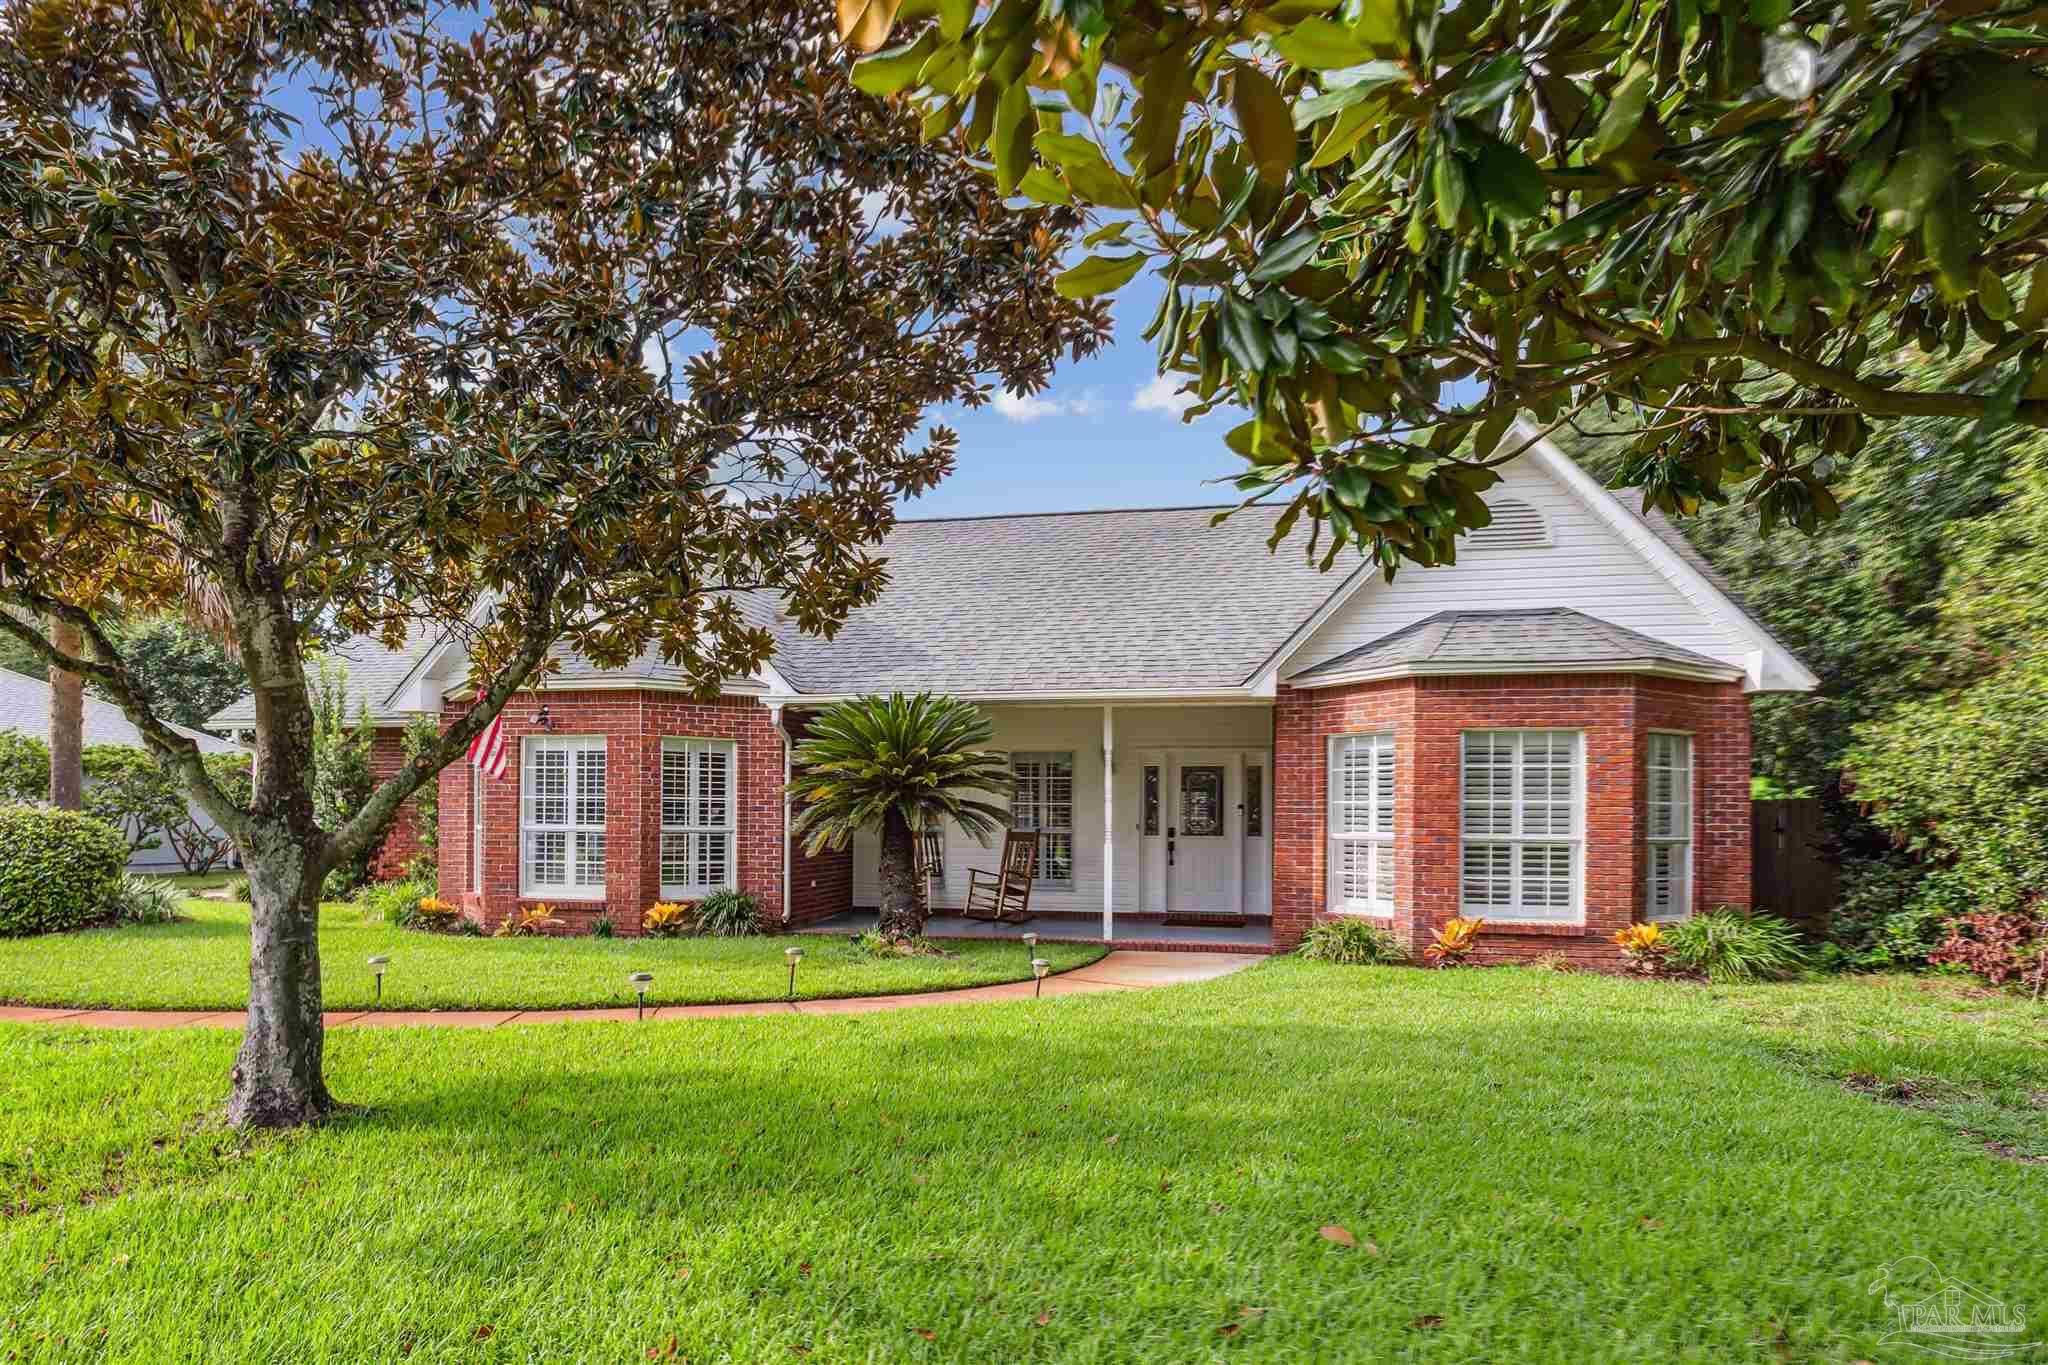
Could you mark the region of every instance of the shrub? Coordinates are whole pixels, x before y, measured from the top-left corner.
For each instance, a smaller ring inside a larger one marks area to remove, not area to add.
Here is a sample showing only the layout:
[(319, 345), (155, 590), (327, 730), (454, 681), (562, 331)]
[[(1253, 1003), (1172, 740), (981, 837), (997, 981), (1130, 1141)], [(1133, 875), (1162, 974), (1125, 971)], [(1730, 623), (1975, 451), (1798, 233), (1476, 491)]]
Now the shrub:
[(518, 908), (501, 923), (496, 933), (496, 937), (524, 937), (545, 936), (564, 926), (564, 921), (554, 916), (546, 903), (540, 903), (530, 907)]
[(1659, 924), (1651, 923), (1633, 923), (1612, 935), (1612, 941), (1619, 947), (1627, 969), (1631, 973), (1648, 976), (1666, 975), (1672, 965), (1672, 943)]
[(1445, 968), (1464, 965), (1484, 924), (1484, 919), (1453, 917), (1444, 924), (1431, 944), (1424, 949), (1424, 958), (1432, 967)]
[(361, 908), (364, 922), (383, 922), (396, 927), (408, 927), (417, 912), (419, 901), (435, 896), (436, 886), (430, 881), (408, 879), (390, 882), (368, 884), (357, 895), (356, 902)]
[(708, 936), (735, 937), (755, 935), (761, 932), (758, 904), (752, 896), (738, 891), (722, 890), (713, 893), (695, 904), (694, 911), (697, 931)]
[(609, 914), (603, 914), (594, 919), (590, 926), (589, 933), (591, 937), (601, 939), (613, 939), (616, 935), (616, 929), (615, 922)]
[(2019, 981), (2039, 991), (2048, 981), (2048, 929), (2034, 914), (2021, 912), (1985, 912), (1956, 917), (1947, 923), (1948, 936), (1929, 957), (1930, 963), (1960, 966), (1996, 987)]
[(225, 885), (225, 889), (231, 901), (246, 904), (251, 902), (250, 878), (245, 872), (229, 878)]
[(675, 937), (691, 932), (695, 923), (690, 902), (655, 902), (644, 912), (642, 920), (643, 933), (657, 937)]
[(113, 902), (115, 918), (121, 923), (148, 924), (172, 923), (180, 917), (182, 899), (176, 886), (161, 878), (126, 875), (119, 880)]
[(1709, 980), (1719, 983), (1780, 979), (1798, 974), (1807, 967), (1807, 954), (1797, 931), (1787, 922), (1774, 916), (1725, 907), (1694, 916), (1673, 926), (1668, 935), (1674, 965), (1705, 974)]
[(38, 736), (12, 729), (0, 730), (0, 803), (39, 803), (48, 795), (50, 755), (46, 742)]
[(145, 749), (131, 745), (97, 744), (84, 746), (81, 758), (86, 785), (83, 793), (85, 811), (123, 832), (132, 853), (162, 847), (162, 835), (170, 825), (187, 816), (187, 801), (178, 779), (161, 767)]
[(0, 935), (26, 935), (73, 929), (111, 913), (129, 850), (121, 834), (105, 822), (74, 812), (19, 805), (0, 807)]
[(925, 957), (949, 957), (953, 955), (925, 936), (892, 937), (875, 929), (871, 929), (853, 937), (852, 944), (858, 954), (873, 958)]
[(1301, 956), (1311, 960), (1348, 965), (1367, 965), (1407, 961), (1407, 954), (1391, 931), (1379, 925), (1355, 918), (1343, 918), (1320, 921), (1309, 930), (1298, 950)]

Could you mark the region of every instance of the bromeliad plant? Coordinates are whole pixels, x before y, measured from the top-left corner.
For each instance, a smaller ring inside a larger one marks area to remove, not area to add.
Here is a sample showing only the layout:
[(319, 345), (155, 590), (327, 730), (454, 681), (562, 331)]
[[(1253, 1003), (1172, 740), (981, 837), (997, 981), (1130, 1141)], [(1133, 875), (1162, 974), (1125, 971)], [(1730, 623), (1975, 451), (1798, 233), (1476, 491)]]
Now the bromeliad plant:
[(1446, 968), (1465, 965), (1484, 923), (1484, 919), (1453, 917), (1440, 928), (1433, 941), (1423, 952), (1424, 959), (1431, 967)]
[(1671, 943), (1659, 925), (1654, 923), (1633, 923), (1612, 935), (1612, 940), (1619, 948), (1627, 968), (1631, 973), (1648, 976), (1664, 976), (1670, 967)]
[(502, 922), (496, 933), (496, 937), (532, 937), (547, 936), (564, 926), (564, 921), (554, 915), (547, 904), (541, 903), (533, 906), (517, 909)]
[(1007, 797), (1015, 786), (1005, 755), (985, 748), (992, 734), (991, 722), (977, 706), (953, 698), (923, 693), (912, 696), (863, 697), (836, 704), (815, 716), (793, 758), (798, 771), (789, 792), (803, 807), (793, 825), (810, 854), (844, 848), (858, 831), (880, 832), (881, 907), (877, 930), (891, 939), (921, 937), (927, 913), (915, 889), (915, 834), (948, 823), (984, 842), (1010, 821), (1005, 807), (977, 798), (979, 793)]
[(685, 902), (658, 901), (650, 906), (642, 915), (642, 930), (648, 935), (658, 937), (676, 937), (689, 933), (695, 925), (692, 904)]

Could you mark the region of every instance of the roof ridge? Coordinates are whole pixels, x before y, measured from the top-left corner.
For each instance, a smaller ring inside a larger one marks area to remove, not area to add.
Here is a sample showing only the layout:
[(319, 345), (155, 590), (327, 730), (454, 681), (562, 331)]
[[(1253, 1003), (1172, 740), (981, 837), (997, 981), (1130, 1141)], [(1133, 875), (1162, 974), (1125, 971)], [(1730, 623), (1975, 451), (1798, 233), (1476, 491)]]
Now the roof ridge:
[(1216, 503), (1079, 509), (921, 517), (900, 517), (895, 520), (897, 526), (1060, 517), (1101, 516), (1184, 511), (1250, 510), (1237, 503)]

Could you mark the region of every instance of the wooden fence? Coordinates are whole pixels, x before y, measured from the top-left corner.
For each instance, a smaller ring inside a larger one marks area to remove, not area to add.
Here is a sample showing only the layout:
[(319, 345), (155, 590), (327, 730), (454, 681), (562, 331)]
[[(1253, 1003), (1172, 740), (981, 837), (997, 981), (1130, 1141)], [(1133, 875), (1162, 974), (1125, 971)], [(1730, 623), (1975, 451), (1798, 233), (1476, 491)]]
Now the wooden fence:
[(1821, 799), (1813, 798), (1762, 800), (1752, 802), (1753, 907), (1787, 918), (1815, 937), (1824, 935), (1839, 892), (1838, 869), (1825, 853), (1826, 827)]

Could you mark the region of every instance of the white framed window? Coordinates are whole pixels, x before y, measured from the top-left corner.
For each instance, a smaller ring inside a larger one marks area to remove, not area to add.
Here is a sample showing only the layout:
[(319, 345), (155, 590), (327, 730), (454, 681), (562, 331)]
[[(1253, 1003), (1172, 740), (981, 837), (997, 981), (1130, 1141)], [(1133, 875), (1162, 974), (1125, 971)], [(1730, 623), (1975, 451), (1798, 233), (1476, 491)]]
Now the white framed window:
[(1327, 802), (1330, 882), (1328, 903), (1332, 910), (1390, 916), (1394, 906), (1394, 877), (1395, 737), (1390, 733), (1333, 735), (1329, 742), (1329, 789)]
[(562, 737), (542, 735), (522, 739), (521, 890), (522, 896), (588, 900), (604, 899), (606, 866), (607, 760), (604, 737)]
[(1581, 919), (1583, 752), (1580, 732), (1561, 730), (1466, 731), (1462, 737), (1461, 812), (1461, 914), (1515, 920), (1573, 922)]
[(1691, 735), (1667, 732), (1652, 732), (1648, 737), (1646, 836), (1647, 840), (1645, 917), (1651, 920), (1679, 920), (1690, 914), (1693, 853), (1693, 746)]
[(687, 899), (736, 886), (737, 765), (734, 741), (672, 738), (661, 741), (660, 892), (665, 899)]
[(1012, 805), (1012, 826), (1019, 831), (1037, 831), (1040, 835), (1036, 884), (1071, 887), (1074, 874), (1073, 814), (1074, 754), (1069, 752), (1013, 753), (1012, 770), (1017, 783)]

